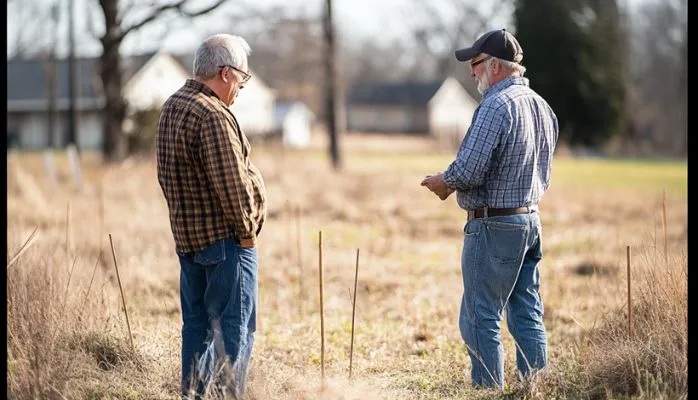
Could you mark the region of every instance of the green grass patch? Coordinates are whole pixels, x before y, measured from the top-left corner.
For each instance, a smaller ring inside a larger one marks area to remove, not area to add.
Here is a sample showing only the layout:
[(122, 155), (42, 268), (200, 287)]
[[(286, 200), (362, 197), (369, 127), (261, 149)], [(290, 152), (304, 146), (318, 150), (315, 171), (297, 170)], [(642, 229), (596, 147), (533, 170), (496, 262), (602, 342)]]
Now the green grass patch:
[[(666, 189), (667, 195), (682, 198), (687, 198), (687, 160), (628, 159), (596, 158), (578, 158), (555, 156), (553, 163), (552, 185), (569, 186), (581, 189), (629, 189), (649, 193), (656, 193)], [(343, 153), (343, 165), (345, 170), (354, 172), (379, 171), (386, 173), (412, 171), (417, 175), (421, 175), (444, 171), (454, 159), (454, 154), (442, 153), (429, 153), (370, 151), (357, 151)], [(324, 159), (329, 169), (331, 164), (326, 150), (305, 150), (286, 154), (290, 157), (298, 157), (316, 162)], [(270, 150), (262, 150), (262, 154)]]
[(668, 195), (683, 198), (687, 198), (687, 162), (681, 161), (631, 160), (605, 159), (586, 159), (564, 158), (559, 157), (553, 160), (553, 168), (552, 185), (571, 186), (584, 189), (629, 189), (652, 193), (656, 193), (666, 189)]

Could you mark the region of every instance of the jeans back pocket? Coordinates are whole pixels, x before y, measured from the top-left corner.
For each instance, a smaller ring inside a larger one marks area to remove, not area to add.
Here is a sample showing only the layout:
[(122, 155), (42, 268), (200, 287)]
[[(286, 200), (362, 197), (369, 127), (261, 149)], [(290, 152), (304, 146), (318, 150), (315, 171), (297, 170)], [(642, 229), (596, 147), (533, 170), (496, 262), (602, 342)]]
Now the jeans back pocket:
[(216, 265), (220, 264), (226, 260), (225, 247), (225, 241), (221, 239), (199, 251), (194, 253), (193, 257), (193, 261), (198, 264), (207, 266)]
[(491, 257), (496, 262), (501, 264), (518, 263), (522, 258), (527, 236), (527, 226), (515, 223), (501, 222), (490, 220), (485, 221), (487, 247)]

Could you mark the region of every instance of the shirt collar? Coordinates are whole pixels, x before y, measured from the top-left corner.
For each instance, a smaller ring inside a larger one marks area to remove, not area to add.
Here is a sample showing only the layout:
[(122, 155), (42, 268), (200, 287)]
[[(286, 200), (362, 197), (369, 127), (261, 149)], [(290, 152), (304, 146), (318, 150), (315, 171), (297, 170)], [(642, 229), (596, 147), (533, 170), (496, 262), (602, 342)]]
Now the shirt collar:
[(518, 85), (529, 86), (529, 79), (524, 77), (518, 76), (511, 76), (504, 79), (496, 84), (492, 86), (487, 90), (483, 96), (483, 98), (495, 95), (496, 94), (513, 85)]
[(213, 90), (208, 86), (203, 83), (198, 81), (194, 79), (187, 79), (185, 85), (189, 88), (196, 91), (199, 91), (206, 95), (215, 97), (216, 98), (220, 100), (219, 98)]

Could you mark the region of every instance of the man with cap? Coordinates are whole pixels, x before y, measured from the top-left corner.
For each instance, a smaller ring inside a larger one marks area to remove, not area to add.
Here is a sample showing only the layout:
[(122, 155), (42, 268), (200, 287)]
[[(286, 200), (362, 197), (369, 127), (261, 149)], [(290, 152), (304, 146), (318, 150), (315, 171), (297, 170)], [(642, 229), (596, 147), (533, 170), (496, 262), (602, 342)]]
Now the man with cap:
[(547, 365), (548, 354), (546, 333), (543, 321), (543, 305), (539, 267), (542, 257), (542, 231), (538, 204), (550, 183), (552, 159), (558, 135), (558, 122), (555, 114), (547, 102), (529, 87), (529, 79), (522, 77), (526, 69), (522, 64), (523, 51), (515, 37), (508, 31), (501, 29), (488, 32), (477, 39), (473, 45), (456, 51), (457, 60), (467, 63), (483, 97), (472, 118), (472, 123), (461, 144), (456, 157), (443, 173), (428, 176), (420, 183), (445, 201), (455, 190), (458, 205), (467, 211), (461, 262), (464, 290), (460, 307), (459, 328), (471, 360), (471, 377), (473, 386), (504, 388), (504, 360), (500, 323), (505, 309), (508, 328), (516, 343), (517, 366), (522, 379), (528, 379)]

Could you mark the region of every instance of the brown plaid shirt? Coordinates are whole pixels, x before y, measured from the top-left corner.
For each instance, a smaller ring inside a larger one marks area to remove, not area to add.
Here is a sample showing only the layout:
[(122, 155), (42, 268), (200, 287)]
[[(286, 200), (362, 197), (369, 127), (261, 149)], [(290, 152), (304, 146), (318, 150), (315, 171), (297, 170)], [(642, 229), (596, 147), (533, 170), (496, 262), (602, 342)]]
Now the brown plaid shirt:
[(209, 87), (197, 81), (190, 79), (165, 102), (161, 111), (156, 138), (158, 180), (168, 205), (170, 221), (177, 252), (181, 254), (199, 250), (220, 239), (230, 238), (245, 239), (255, 237), (262, 228), (266, 213), (265, 189), (261, 174), (250, 161), (250, 145), (233, 114)]

